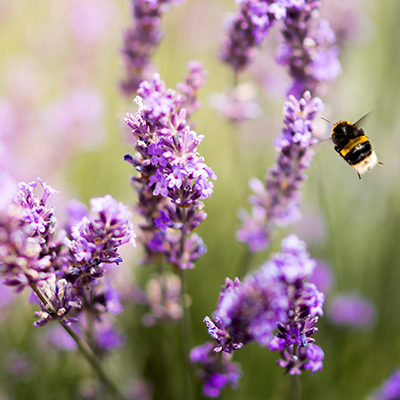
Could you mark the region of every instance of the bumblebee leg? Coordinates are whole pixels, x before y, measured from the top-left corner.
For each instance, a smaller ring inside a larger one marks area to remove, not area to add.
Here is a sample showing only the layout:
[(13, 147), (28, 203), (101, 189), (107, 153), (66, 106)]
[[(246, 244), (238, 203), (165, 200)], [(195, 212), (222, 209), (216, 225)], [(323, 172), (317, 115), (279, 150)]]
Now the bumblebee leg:
[(380, 165), (385, 165), (383, 163), (378, 161), (379, 166)]
[(359, 178), (360, 179), (361, 179), (361, 175), (356, 171)]

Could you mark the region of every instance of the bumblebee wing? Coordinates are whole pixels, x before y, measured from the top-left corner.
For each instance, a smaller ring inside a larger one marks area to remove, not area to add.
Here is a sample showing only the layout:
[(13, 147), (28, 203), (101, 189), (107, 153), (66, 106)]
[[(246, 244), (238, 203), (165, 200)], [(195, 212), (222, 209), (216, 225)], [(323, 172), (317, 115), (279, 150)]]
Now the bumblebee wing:
[(361, 123), (373, 112), (370, 112), (368, 113), (363, 116), (357, 121), (352, 125), (358, 128), (359, 126), (360, 128)]

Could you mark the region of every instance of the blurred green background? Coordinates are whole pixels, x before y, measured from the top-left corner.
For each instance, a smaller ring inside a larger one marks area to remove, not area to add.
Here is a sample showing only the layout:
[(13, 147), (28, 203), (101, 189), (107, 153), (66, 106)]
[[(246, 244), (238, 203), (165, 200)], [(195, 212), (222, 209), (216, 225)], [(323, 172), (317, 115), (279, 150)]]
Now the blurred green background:
[[(270, 249), (252, 259), (252, 269), (257, 267), (279, 248), (280, 239), (293, 229), (306, 240), (312, 255), (329, 263), (335, 274), (334, 292), (349, 291), (363, 294), (375, 304), (377, 315), (376, 325), (367, 330), (338, 327), (321, 318), (316, 339), (325, 352), (324, 369), (312, 376), (306, 371), (301, 378), (303, 399), (365, 399), (400, 363), (400, 260), (399, 239), (400, 209), (399, 161), (400, 141), (400, 4), (399, 0), (361, 1), (350, 4), (355, 31), (343, 44), (341, 58), (343, 73), (335, 83), (328, 85), (323, 100), (326, 106), (323, 116), (333, 121), (343, 118), (354, 121), (369, 111), (373, 112), (364, 127), (383, 165), (359, 180), (354, 172), (338, 156), (330, 142), (319, 145), (303, 189), (302, 208), (312, 216), (309, 224), (277, 231)], [(4, 101), (17, 102), (21, 84), (33, 98), (18, 103), (21, 119), (25, 112), (35, 115), (70, 88), (83, 83), (101, 92), (104, 102), (103, 115), (107, 136), (98, 146), (83, 150), (78, 145), (47, 170), (19, 173), (18, 179), (30, 181), (40, 172), (42, 177), (62, 192), (61, 198), (75, 197), (87, 203), (90, 198), (108, 193), (127, 204), (133, 204), (136, 196), (128, 181), (133, 170), (121, 157), (131, 150), (123, 123), (124, 113), (136, 111), (135, 104), (119, 94), (118, 83), (124, 72), (120, 54), (123, 30), (130, 25), (129, 1), (83, 1), (90, 8), (104, 7), (105, 19), (96, 39), (81, 41), (72, 32), (68, 17), (83, 4), (78, 1), (2, 0), (0, 4), (0, 96)], [(206, 85), (199, 94), (203, 107), (193, 116), (196, 132), (206, 135), (201, 147), (202, 154), (218, 176), (213, 197), (206, 201), (207, 218), (199, 229), (209, 251), (187, 275), (191, 300), (192, 346), (209, 340), (202, 319), (215, 310), (220, 289), (226, 276), (234, 277), (246, 248), (235, 240), (238, 208), (248, 208), (248, 179), (255, 176), (263, 180), (267, 168), (274, 164), (275, 151), (271, 141), (280, 133), (285, 90), (266, 91), (258, 85), (263, 116), (258, 120), (242, 124), (239, 130), (221, 118), (209, 105), (210, 94), (226, 90), (232, 82), (232, 71), (218, 61), (216, 54), (226, 12), (236, 9), (233, 0), (189, 0), (173, 9), (164, 18), (165, 37), (153, 60), (168, 86), (173, 87), (184, 77), (188, 61), (195, 59), (203, 63), (208, 73)], [(34, 306), (28, 304), (26, 293), (1, 309), (0, 352), (0, 399), (59, 399), (106, 398), (105, 394), (91, 394), (94, 376), (79, 354), (56, 349), (49, 342), (45, 328), (32, 328)], [(143, 380), (153, 389), (153, 399), (183, 399), (183, 367), (180, 352), (180, 327), (174, 324), (145, 328), (140, 322), (145, 310), (140, 306), (128, 302), (115, 322), (126, 335), (126, 344), (106, 358), (105, 364), (116, 381), (128, 388)], [(243, 374), (237, 391), (225, 390), (222, 399), (290, 399), (289, 379), (276, 364), (277, 355), (252, 343), (236, 353), (234, 359), (241, 362)], [(36, 125), (26, 130), (22, 126), (15, 141), (24, 143), (27, 131), (42, 150), (36, 153), (15, 145), (12, 160), (28, 158), (36, 165), (35, 157), (56, 159), (63, 149), (54, 150)], [(140, 285), (150, 273), (149, 269), (138, 267), (139, 249), (118, 268)], [(263, 50), (262, 60), (273, 59), (278, 35), (271, 34), (271, 41)], [(335, 0), (329, 0), (322, 13), (328, 20), (335, 19)], [(325, 122), (317, 120), (317, 129), (326, 135), (329, 128)], [(13, 82), (17, 70), (21, 72), (28, 82)], [(323, 228), (316, 238), (312, 233), (314, 224)], [(241, 77), (241, 81), (253, 80), (249, 72)], [(285, 79), (285, 72), (276, 69), (279, 79)], [(265, 66), (265, 74), (273, 73)], [(200, 399), (200, 385), (196, 390)]]

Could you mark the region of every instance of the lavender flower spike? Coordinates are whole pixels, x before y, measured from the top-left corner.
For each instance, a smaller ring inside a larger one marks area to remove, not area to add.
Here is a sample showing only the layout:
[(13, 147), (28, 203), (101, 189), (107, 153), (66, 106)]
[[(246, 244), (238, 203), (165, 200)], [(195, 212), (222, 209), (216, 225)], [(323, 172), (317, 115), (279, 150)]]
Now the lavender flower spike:
[(294, 4), (287, 8), (287, 12), (282, 29), (282, 34), (284, 40), (279, 49), (277, 59), (278, 63), (282, 65), (286, 65), (293, 80), (292, 86), (288, 91), (298, 99), (303, 95), (306, 90), (310, 91), (314, 97), (320, 87), (320, 83), (334, 80), (341, 72), (341, 66), (338, 59), (339, 49), (335, 44), (335, 35), (333, 31), (330, 27), (328, 21), (319, 17), (319, 10), (321, 3), (315, 0), (303, 0), (299, 1), (290, 1)]
[(317, 263), (309, 255), (306, 250), (305, 244), (294, 235), (290, 235), (282, 241), (282, 252), (273, 256), (264, 268), (274, 269), (279, 279), (286, 287), (288, 306), (285, 322), (277, 322), (278, 331), (275, 337), (268, 345), (269, 349), (273, 351), (279, 350), (282, 358), (277, 362), (281, 367), (286, 369), (290, 375), (299, 375), (303, 369), (311, 369), (313, 373), (322, 369), (322, 362), (324, 354), (321, 348), (314, 344), (315, 339), (311, 336), (317, 332), (316, 324), (319, 316), (323, 315), (324, 294), (318, 290), (314, 284), (308, 282)]
[[(140, 201), (136, 211), (144, 217), (141, 239), (150, 259), (161, 253), (166, 259), (180, 269), (193, 268), (195, 262), (205, 251), (205, 247), (200, 237), (194, 233), (189, 235), (207, 217), (203, 210), (202, 200), (211, 196), (213, 192), (213, 184), (210, 179), (216, 179), (215, 174), (198, 152), (198, 147), (203, 137), (192, 130), (186, 119), (188, 106), (192, 111), (195, 104), (196, 92), (201, 79), (185, 79), (185, 83), (180, 86), (181, 94), (174, 90), (168, 89), (157, 73), (152, 80), (141, 82), (136, 101), (140, 109), (134, 114), (129, 114), (125, 120), (136, 140), (136, 156), (126, 155), (124, 159), (132, 164), (141, 175), (132, 179)], [(201, 76), (199, 65), (195, 64), (194, 71)]]
[(235, 72), (243, 70), (250, 62), (254, 54), (255, 50), (268, 35), (269, 30), (275, 21), (283, 19), (286, 15), (286, 8), (293, 2), (288, 0), (238, 0), (239, 8), (235, 16), (229, 22), (227, 29), (227, 35), (223, 42), (220, 52), (220, 59), (224, 62), (231, 65)]
[(150, 59), (153, 53), (158, 46), (163, 36), (161, 20), (163, 14), (167, 12), (172, 5), (181, 3), (185, 0), (131, 0), (132, 7), (133, 27), (126, 31), (124, 35), (124, 44), (122, 52), (126, 67), (126, 77), (121, 83), (121, 89), (126, 96), (129, 96), (136, 92), (140, 82), (145, 79), (149, 78), (154, 71)]
[(287, 370), (289, 374), (300, 374), (303, 369), (311, 369), (313, 373), (321, 369), (324, 355), (320, 347), (314, 344), (313, 334), (317, 332), (316, 324), (319, 316), (323, 314), (324, 294), (317, 289), (314, 284), (308, 282), (316, 265), (307, 252), (305, 244), (294, 235), (290, 235), (282, 241), (282, 252), (273, 255), (261, 268), (245, 278), (242, 284), (237, 278), (233, 281), (227, 279), (219, 297), (218, 308), (213, 314), (213, 319), (206, 317), (204, 321), (211, 337), (215, 340), (216, 344), (214, 351), (218, 352), (222, 350), (229, 354), (254, 340), (261, 346), (274, 350), (279, 350), (282, 358), (278, 361), (279, 365)]
[(295, 221), (299, 218), (299, 203), (300, 195), (299, 191), (302, 181), (306, 179), (305, 172), (311, 162), (313, 154), (311, 147), (316, 141), (313, 137), (313, 121), (318, 113), (323, 107), (322, 101), (318, 98), (312, 98), (310, 93), (306, 92), (300, 100), (290, 95), (288, 100), (284, 105), (284, 127), (282, 133), (275, 141), (275, 146), (278, 153), (275, 166), (269, 170), (264, 184), (254, 178), (250, 183), (254, 193), (250, 198), (252, 205), (252, 214), (242, 213), (242, 225), (237, 234), (238, 241), (247, 243), (251, 251), (255, 252), (265, 249), (269, 243), (273, 228), (277, 226), (284, 226)]
[(72, 274), (78, 276), (82, 279), (92, 280), (103, 275), (102, 263), (118, 263), (122, 261), (118, 251), (119, 246), (128, 242), (135, 247), (135, 234), (132, 222), (130, 222), (131, 214), (126, 206), (118, 202), (109, 195), (99, 198), (95, 198), (91, 199), (91, 214), (87, 217), (83, 217), (82, 220), (71, 228), (71, 232), (72, 240), (67, 243), (77, 265)]
[[(51, 187), (38, 178), (40, 185), (43, 190), (41, 197), (35, 197), (34, 190), (37, 185), (35, 181), (28, 184), (22, 182), (18, 184), (18, 191), (12, 190), (7, 186), (3, 185), (0, 195), (4, 195), (10, 201), (8, 205), (4, 205), (0, 211), (0, 274), (5, 278), (4, 283), (16, 287), (17, 291), (21, 291), (26, 286), (33, 284), (42, 283), (47, 280), (52, 266), (53, 253), (49, 250), (55, 233), (55, 219), (53, 209), (46, 207), (46, 202), (49, 196), (55, 192)], [(14, 191), (15, 197), (11, 200), (9, 194)]]

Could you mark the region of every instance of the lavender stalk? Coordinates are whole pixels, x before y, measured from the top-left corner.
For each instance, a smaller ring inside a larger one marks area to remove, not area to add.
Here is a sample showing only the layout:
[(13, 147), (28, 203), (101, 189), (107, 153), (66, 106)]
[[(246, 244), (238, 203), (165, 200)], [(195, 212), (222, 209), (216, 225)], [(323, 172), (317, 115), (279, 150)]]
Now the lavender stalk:
[(100, 359), (96, 355), (91, 346), (81, 338), (64, 322), (57, 317), (57, 310), (51, 302), (40, 289), (37, 285), (31, 283), (31, 287), (44, 307), (51, 315), (53, 319), (57, 320), (62, 327), (72, 339), (73, 339), (82, 355), (88, 362), (96, 373), (100, 380), (108, 389), (112, 393), (119, 399), (124, 400), (125, 396), (122, 394), (117, 386), (106, 373), (103, 368)]

